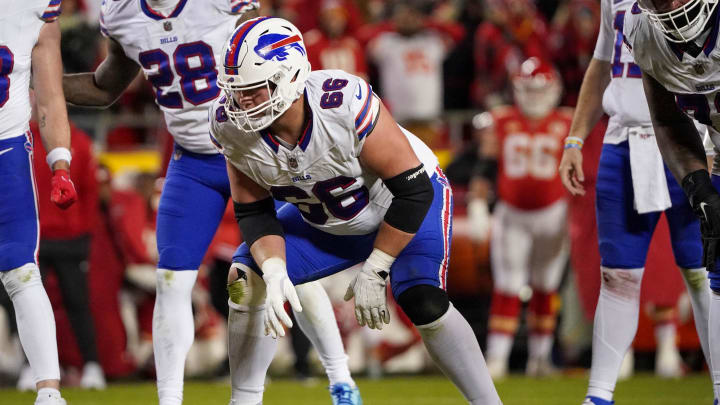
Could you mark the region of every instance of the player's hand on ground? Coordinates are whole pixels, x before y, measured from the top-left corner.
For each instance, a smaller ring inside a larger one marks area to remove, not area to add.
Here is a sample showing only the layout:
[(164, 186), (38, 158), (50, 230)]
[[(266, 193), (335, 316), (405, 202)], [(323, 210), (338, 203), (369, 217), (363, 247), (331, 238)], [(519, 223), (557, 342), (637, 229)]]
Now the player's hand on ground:
[(720, 253), (720, 195), (715, 189), (706, 170), (699, 170), (686, 176), (682, 182), (682, 186), (688, 197), (695, 213), (700, 221), (700, 227), (703, 246), (703, 264), (709, 272), (714, 270), (717, 258)]
[(585, 195), (585, 190), (582, 184), (584, 180), (584, 175), (582, 167), (583, 159), (581, 150), (577, 148), (569, 148), (564, 150), (559, 167), (559, 173), (563, 184), (568, 191), (573, 195)]
[(288, 301), (294, 311), (301, 312), (302, 308), (295, 288), (288, 276), (283, 261), (282, 270), (276, 269), (269, 272), (264, 264), (263, 269), (263, 279), (266, 284), (266, 295), (264, 323), (265, 325), (265, 333), (275, 338), (286, 335), (283, 325), (290, 328), (294, 325), (284, 307), (284, 303)]
[(66, 209), (72, 205), (77, 199), (77, 193), (74, 185), (67, 171), (59, 169), (54, 171), (51, 181), (51, 192), (50, 197), (52, 202), (62, 209)]
[(354, 279), (350, 284), (344, 297), (345, 302), (355, 297), (355, 312), (356, 318), (360, 326), (367, 324), (371, 329), (382, 329), (384, 323), (389, 324), (390, 316), (387, 306), (386, 285), (386, 280), (389, 273), (389, 269), (380, 268), (373, 265), (366, 261)]

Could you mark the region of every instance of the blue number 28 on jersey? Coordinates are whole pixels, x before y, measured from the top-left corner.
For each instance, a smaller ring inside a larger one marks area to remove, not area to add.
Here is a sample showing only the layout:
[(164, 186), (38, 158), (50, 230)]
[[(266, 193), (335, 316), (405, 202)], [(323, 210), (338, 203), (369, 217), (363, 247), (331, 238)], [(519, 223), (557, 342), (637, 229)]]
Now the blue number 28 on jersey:
[(10, 49), (5, 46), (0, 46), (0, 107), (4, 106), (9, 98), (10, 79), (9, 76), (12, 72), (14, 63), (14, 56)]
[(139, 60), (145, 70), (155, 70), (153, 74), (148, 74), (148, 79), (152, 84), (155, 90), (157, 103), (162, 107), (178, 109), (183, 107), (183, 98), (193, 105), (199, 105), (215, 99), (219, 94), (220, 90), (216, 84), (217, 75), (216, 64), (213, 51), (210, 45), (202, 41), (178, 45), (173, 54), (172, 59), (175, 71), (180, 78), (181, 92), (174, 91), (166, 92), (161, 89), (172, 85), (174, 81), (174, 74), (170, 64), (170, 56), (161, 49), (154, 49), (140, 53)]

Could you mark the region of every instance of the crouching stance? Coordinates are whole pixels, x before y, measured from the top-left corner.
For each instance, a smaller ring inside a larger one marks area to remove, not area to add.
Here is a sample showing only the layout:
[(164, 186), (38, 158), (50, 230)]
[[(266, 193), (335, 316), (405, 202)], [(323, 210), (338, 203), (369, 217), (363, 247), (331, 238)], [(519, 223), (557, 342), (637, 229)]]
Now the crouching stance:
[[(409, 132), (398, 126), (365, 80), (339, 70), (311, 71), (301, 34), (291, 23), (279, 18), (263, 17), (247, 21), (237, 28), (226, 44), (218, 85), (226, 93), (213, 104), (210, 114), (212, 140), (226, 158), (236, 217), (245, 239), (235, 254), (231, 278), (230, 356), (233, 386), (232, 400), (237, 404), (257, 404), (262, 398), (264, 371), (242, 369), (241, 359), (249, 353), (265, 352), (268, 366), (275, 344), (272, 338), (284, 334), (283, 326), (293, 326), (283, 307), (285, 300), (302, 316), (299, 296), (313, 295), (314, 281), (360, 263), (364, 264), (346, 292), (346, 300), (354, 298), (358, 323), (380, 329), (390, 320), (386, 304), (386, 285), (389, 280), (395, 298), (419, 330), (432, 357), (471, 404), (501, 404), (471, 327), (449, 301), (445, 289), (451, 234), (452, 192), (431, 150)], [(290, 203), (275, 212), (273, 199)], [(310, 298), (303, 305), (321, 305)]]

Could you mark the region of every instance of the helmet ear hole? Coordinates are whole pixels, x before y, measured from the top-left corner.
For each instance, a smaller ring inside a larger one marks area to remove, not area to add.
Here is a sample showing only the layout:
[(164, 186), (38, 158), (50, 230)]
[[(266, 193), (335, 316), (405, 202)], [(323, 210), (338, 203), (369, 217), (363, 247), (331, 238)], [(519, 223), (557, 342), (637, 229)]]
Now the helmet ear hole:
[(297, 79), (299, 75), (300, 71), (298, 68), (290, 81), (290, 83), (294, 83)]

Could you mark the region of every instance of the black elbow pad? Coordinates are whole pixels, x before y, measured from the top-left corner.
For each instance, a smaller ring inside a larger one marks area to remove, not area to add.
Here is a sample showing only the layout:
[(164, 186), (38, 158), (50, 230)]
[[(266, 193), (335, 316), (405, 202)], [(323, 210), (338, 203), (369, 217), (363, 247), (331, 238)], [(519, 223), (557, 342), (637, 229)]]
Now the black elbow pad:
[(434, 195), (434, 190), (429, 178), (422, 164), (419, 166), (411, 169), (383, 181), (394, 197), (391, 204), (386, 213), (384, 219), (387, 223), (395, 228), (407, 233), (416, 233), (419, 229), (432, 203)]
[(269, 196), (268, 198), (250, 203), (238, 203), (233, 201), (235, 217), (243, 236), (245, 242), (249, 247), (258, 239), (267, 235), (273, 235), (284, 236), (282, 225), (277, 218), (273, 199)]

